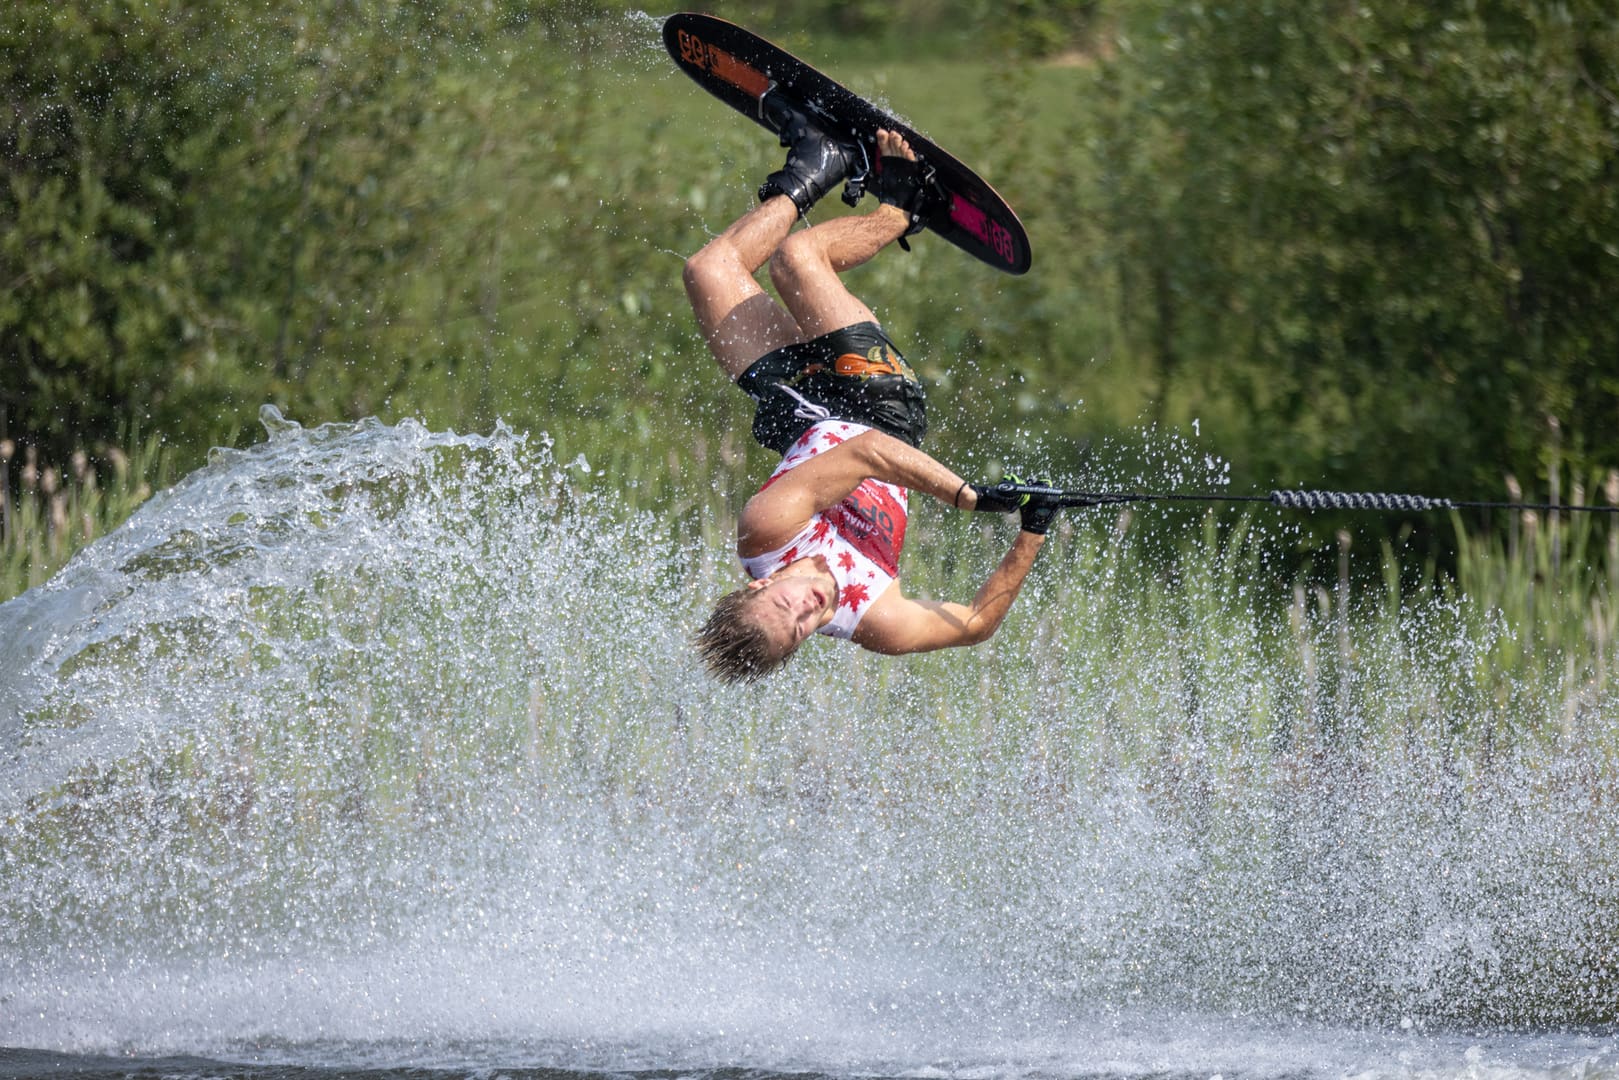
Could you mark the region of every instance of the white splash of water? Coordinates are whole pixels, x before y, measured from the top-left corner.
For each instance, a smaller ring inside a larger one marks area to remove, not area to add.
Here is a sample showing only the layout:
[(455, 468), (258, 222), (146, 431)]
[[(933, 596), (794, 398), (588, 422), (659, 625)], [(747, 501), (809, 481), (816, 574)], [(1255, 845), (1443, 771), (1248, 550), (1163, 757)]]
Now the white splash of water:
[[(1050, 559), (1002, 644), (938, 657), (882, 661), (827, 644), (764, 689), (717, 688), (698, 672), (685, 637), (735, 573), (722, 547), (676, 537), (654, 516), (616, 513), (543, 444), (502, 430), (480, 438), (370, 422), (305, 430), (267, 411), (265, 444), (220, 454), (42, 587), (1, 607), (0, 1045), (237, 1055), (276, 1045), (290, 1058), (449, 1060), (480, 1046), (500, 1060), (583, 1068), (748, 1067), (897, 1075), (1416, 1074), (1511, 1075), (1515, 1067), (1611, 1068), (1615, 1048), (1601, 1038), (1443, 1035), (1449, 1023), (1598, 1021), (1613, 1005), (1614, 822), (1593, 815), (1608, 779), (1586, 759), (1549, 750), (1483, 762), (1388, 716), (1444, 716), (1493, 640), (1441, 605), (1412, 611), (1394, 628), (1353, 627), (1357, 664), (1339, 673), (1269, 659), (1261, 613), (1187, 566), (1184, 611), (1153, 609), (1107, 544)], [(1296, 648), (1329, 657), (1346, 625), (1337, 616), (1300, 623)]]

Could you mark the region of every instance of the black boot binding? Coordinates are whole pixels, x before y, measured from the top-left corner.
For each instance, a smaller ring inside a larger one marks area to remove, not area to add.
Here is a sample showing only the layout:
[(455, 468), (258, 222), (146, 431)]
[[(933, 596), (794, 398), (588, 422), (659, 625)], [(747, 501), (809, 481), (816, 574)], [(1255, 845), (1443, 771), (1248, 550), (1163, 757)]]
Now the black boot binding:
[(801, 111), (771, 90), (760, 101), (760, 114), (778, 134), (782, 145), (790, 148), (784, 167), (768, 176), (757, 194), (761, 202), (776, 194), (789, 196), (802, 216), (823, 196), (848, 175), (857, 153), (823, 132)]
[(909, 252), (910, 247), (905, 238), (923, 230), (944, 207), (944, 194), (937, 184), (935, 170), (923, 161), (885, 155), (878, 159), (875, 190), (881, 203), (893, 205), (906, 212), (911, 224), (899, 241), (901, 248)]

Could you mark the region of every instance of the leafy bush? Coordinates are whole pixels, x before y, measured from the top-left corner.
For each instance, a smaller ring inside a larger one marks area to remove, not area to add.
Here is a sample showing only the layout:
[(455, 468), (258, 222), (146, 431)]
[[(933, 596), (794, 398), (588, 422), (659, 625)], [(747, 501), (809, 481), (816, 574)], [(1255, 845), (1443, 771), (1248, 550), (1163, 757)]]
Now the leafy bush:
[(1248, 465), (1272, 477), (1309, 462), (1330, 482), (1366, 475), (1494, 491), (1503, 468), (1534, 472), (1553, 443), (1547, 419), (1557, 418), (1576, 464), (1587, 466), (1619, 459), (1613, 356), (1619, 355), (1619, 328), (1610, 299), (1619, 287), (1619, 110), (1611, 90), (1619, 70), (1619, 26), (1600, 4), (1481, 5), (1397, 3), (1294, 9), (1254, 0), (1219, 5), (1143, 4), (1132, 10), (1101, 83), (1108, 95), (1100, 154), (1131, 339), (1154, 357), (1166, 386), (1226, 386), (1253, 427)]

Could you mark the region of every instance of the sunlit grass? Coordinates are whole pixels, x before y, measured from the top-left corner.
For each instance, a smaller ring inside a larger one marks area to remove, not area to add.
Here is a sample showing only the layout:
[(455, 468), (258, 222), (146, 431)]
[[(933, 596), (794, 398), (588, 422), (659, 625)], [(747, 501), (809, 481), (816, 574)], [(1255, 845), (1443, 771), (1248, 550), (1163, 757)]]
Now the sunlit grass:
[(111, 446), (94, 455), (87, 451), (75, 452), (65, 466), (41, 461), (33, 448), (10, 441), (0, 442), (0, 603), (47, 580), (81, 548), (119, 525), (156, 490), (174, 481), (174, 459), (154, 436), (127, 450)]

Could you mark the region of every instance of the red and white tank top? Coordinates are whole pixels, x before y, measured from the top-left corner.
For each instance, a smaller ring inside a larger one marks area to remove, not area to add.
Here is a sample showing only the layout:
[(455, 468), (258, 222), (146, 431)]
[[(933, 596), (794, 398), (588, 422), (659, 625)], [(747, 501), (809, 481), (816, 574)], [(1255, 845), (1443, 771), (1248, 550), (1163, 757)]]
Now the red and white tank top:
[[(839, 588), (834, 617), (817, 632), (847, 640), (871, 605), (898, 578), (898, 559), (903, 546), (907, 521), (907, 489), (869, 477), (839, 504), (814, 515), (800, 532), (777, 550), (742, 560), (744, 570), (754, 579), (765, 577), (800, 559), (816, 555), (823, 557)], [(762, 490), (795, 467), (871, 428), (836, 419), (819, 421), (794, 442)]]

